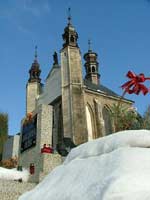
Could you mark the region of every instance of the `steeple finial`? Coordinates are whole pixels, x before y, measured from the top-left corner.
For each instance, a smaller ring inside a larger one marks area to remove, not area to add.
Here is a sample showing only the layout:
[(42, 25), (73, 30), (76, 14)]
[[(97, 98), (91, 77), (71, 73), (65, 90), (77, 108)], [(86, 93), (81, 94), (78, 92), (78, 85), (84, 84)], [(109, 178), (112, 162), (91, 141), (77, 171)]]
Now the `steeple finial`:
[(92, 51), (91, 46), (91, 39), (89, 39), (88, 42), (88, 52), (91, 52)]
[(70, 10), (71, 10), (69, 6), (68, 11), (68, 23), (64, 30), (64, 32), (62, 36), (64, 41), (63, 48), (67, 46), (78, 47), (77, 41), (78, 37), (78, 34), (72, 24), (71, 19), (71, 15)]
[(37, 61), (37, 44), (35, 47), (35, 61)]
[(29, 71), (30, 76), (28, 82), (40, 82), (41, 81), (40, 77), (41, 69), (40, 71), (40, 66), (37, 60), (37, 46), (35, 46), (35, 47), (34, 62), (33, 62)]
[(68, 11), (68, 25), (71, 25), (71, 8), (69, 6)]

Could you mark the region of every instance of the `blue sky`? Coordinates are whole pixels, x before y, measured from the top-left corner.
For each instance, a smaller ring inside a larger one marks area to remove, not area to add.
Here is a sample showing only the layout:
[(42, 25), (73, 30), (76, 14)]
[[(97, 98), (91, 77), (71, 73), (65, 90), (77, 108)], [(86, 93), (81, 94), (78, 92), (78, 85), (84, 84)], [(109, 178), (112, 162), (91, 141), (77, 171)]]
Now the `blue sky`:
[[(20, 130), (20, 122), (25, 113), (25, 91), (28, 78), (28, 71), (34, 59), (34, 46), (38, 45), (38, 58), (42, 71), (41, 75), (43, 83), (52, 65), (52, 55), (55, 50), (59, 52), (62, 47), (62, 34), (67, 22), (67, 8), (71, 6), (72, 20), (74, 25), (79, 35), (78, 42), (83, 56), (87, 50), (88, 46), (87, 42), (89, 38), (92, 40), (92, 49), (98, 54), (99, 66), (99, 71), (101, 75), (101, 83), (121, 95), (122, 91), (120, 87), (127, 79), (125, 76), (128, 71), (131, 70), (138, 74), (142, 72), (147, 76), (150, 76), (150, 1), (146, 0), (84, 0), (18, 0), (6, 0), (0, 2), (0, 28), (1, 32), (0, 37), (0, 89), (1, 93), (0, 100), (0, 111), (9, 113), (9, 133), (14, 134)], [(135, 101), (135, 106), (142, 115), (150, 101), (150, 94), (145, 96), (127, 95), (125, 96)], [(147, 86), (150, 86), (150, 82), (147, 82)]]

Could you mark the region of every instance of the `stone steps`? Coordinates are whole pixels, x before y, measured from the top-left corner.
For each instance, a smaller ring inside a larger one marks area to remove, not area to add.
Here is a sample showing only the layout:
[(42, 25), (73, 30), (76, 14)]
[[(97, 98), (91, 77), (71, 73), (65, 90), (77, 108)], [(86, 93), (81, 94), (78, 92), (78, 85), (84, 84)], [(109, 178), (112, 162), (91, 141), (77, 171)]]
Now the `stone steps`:
[(18, 200), (19, 196), (27, 191), (28, 191), (34, 188), (37, 185), (34, 183), (30, 183), (22, 182), (22, 183), (15, 181), (0, 180), (0, 200)]

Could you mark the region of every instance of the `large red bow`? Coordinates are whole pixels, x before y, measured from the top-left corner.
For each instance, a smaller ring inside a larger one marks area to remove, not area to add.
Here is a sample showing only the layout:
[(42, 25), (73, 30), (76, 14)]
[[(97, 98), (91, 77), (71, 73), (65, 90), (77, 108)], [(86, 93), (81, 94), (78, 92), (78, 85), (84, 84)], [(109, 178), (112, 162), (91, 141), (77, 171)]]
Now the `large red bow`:
[(121, 86), (123, 90), (124, 89), (126, 90), (124, 91), (130, 94), (135, 93), (137, 95), (141, 92), (144, 94), (142, 95), (146, 95), (149, 91), (147, 87), (143, 84), (140, 83), (142, 83), (149, 79), (150, 81), (150, 78), (145, 78), (144, 74), (142, 73), (138, 75), (137, 75), (134, 73), (130, 71), (129, 70), (126, 76), (130, 79), (132, 79)]

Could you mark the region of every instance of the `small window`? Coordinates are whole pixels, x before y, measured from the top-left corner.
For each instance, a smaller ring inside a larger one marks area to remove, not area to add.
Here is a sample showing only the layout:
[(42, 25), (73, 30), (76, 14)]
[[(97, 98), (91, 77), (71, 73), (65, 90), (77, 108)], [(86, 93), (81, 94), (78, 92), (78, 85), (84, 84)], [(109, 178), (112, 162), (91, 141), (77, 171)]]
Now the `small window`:
[(74, 36), (72, 34), (70, 40), (73, 44), (75, 41)]
[(92, 66), (92, 71), (94, 74), (95, 70), (95, 66)]

